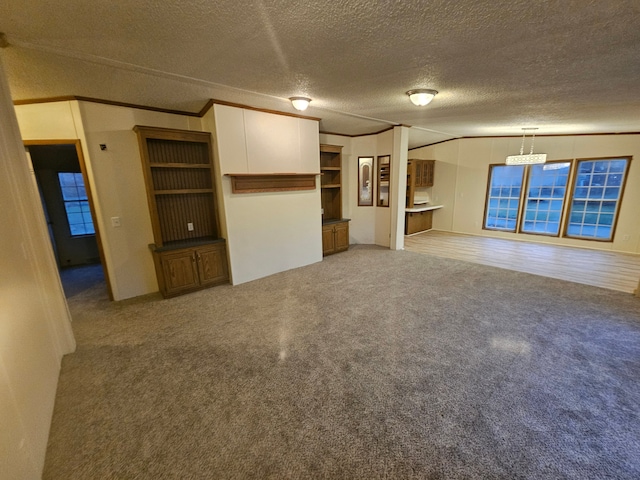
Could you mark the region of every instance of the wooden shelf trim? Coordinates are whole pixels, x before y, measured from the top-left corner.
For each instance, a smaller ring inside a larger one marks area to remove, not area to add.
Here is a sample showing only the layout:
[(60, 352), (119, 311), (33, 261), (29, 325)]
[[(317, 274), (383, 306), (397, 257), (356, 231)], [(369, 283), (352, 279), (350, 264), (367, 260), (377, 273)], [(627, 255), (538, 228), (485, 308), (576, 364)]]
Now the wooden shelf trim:
[(188, 194), (209, 193), (213, 193), (213, 189), (209, 188), (210, 189), (182, 189), (160, 190), (155, 190), (153, 193), (156, 195), (169, 195)]
[(211, 169), (212, 166), (209, 164), (197, 164), (175, 163), (151, 163), (148, 165), (152, 168), (177, 168), (184, 169), (182, 168), (191, 169)]
[(316, 177), (320, 173), (264, 173), (260, 174), (246, 173), (224, 174), (231, 177), (232, 193), (251, 193), (274, 192), (286, 191), (313, 190), (316, 188)]

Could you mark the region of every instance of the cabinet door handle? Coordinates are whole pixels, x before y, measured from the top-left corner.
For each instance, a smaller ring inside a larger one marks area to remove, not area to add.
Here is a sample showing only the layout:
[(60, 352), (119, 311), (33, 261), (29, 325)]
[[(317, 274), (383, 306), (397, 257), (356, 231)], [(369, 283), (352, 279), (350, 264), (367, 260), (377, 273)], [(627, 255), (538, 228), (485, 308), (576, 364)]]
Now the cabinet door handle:
[(192, 253), (191, 259), (194, 264), (196, 261), (196, 257), (195, 252), (193, 255)]
[(200, 252), (196, 252), (195, 254), (198, 261), (199, 262), (201, 261), (201, 257), (199, 253)]

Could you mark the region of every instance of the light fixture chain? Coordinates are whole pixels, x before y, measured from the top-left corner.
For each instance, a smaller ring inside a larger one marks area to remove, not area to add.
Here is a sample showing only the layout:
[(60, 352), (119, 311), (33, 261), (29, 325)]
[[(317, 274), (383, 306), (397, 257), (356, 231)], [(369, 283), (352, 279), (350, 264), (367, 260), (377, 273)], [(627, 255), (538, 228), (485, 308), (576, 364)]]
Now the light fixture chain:
[(532, 138), (531, 145), (530, 154), (533, 154), (534, 150), (535, 133), (535, 129), (534, 128), (532, 134)]

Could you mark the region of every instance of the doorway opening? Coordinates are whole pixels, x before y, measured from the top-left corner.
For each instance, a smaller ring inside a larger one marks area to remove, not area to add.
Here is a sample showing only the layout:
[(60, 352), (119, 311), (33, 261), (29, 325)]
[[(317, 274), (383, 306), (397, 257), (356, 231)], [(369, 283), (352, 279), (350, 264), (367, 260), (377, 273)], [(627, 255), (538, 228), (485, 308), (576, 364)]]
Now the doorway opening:
[(47, 141), (25, 142), (29, 155), (47, 223), (50, 238), (66, 297), (68, 298), (94, 286), (104, 283), (110, 299), (113, 299), (108, 279), (98, 227), (94, 221), (95, 211), (79, 141)]

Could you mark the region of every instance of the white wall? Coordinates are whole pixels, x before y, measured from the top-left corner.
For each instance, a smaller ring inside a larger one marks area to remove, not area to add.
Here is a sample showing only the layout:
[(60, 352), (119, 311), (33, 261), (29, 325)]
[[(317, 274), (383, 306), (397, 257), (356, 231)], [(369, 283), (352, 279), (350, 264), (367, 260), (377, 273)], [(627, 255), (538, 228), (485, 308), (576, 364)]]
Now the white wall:
[[(147, 245), (154, 242), (143, 174), (142, 162), (136, 133), (132, 130), (135, 125), (141, 125), (189, 130), (202, 130), (200, 118), (88, 102), (79, 102), (85, 141), (83, 145), (87, 151), (90, 180), (96, 187), (93, 192), (100, 224), (103, 243), (115, 301), (158, 291), (158, 286), (151, 253)], [(112, 227), (111, 217), (120, 217), (121, 227)], [(106, 144), (107, 150), (101, 150), (99, 144)]]
[[(75, 346), (69, 316), (47, 231), (41, 204), (29, 170), (3, 68), (0, 63), (0, 223), (3, 227), (0, 237), (0, 363), (0, 479), (41, 479), (62, 354), (73, 352)], [(69, 126), (61, 123), (55, 126), (65, 133)]]
[(535, 151), (548, 154), (548, 160), (624, 156), (633, 156), (628, 174), (624, 195), (620, 210), (614, 242), (599, 242), (575, 239), (549, 237), (484, 230), (482, 228), (489, 164), (504, 164), (506, 155), (518, 153), (522, 138), (510, 137), (465, 139), (455, 140), (410, 151), (409, 158), (436, 159), (433, 201), (444, 205), (443, 209), (434, 212), (434, 229), (464, 233), (605, 250), (612, 250), (631, 253), (640, 253), (640, 223), (638, 213), (640, 202), (640, 135), (621, 135), (550, 136), (536, 138)]
[[(378, 161), (377, 157), (387, 155), (391, 156), (392, 168), (390, 182), (390, 204), (393, 205), (393, 198), (396, 188), (396, 180), (393, 174), (394, 159), (393, 150), (393, 129), (375, 136), (377, 144), (376, 147), (376, 158), (374, 174), (375, 194), (374, 205), (377, 205), (378, 196), (379, 196), (377, 179), (378, 171)], [(389, 247), (391, 234), (391, 207), (379, 207), (375, 206), (375, 244), (381, 246)], [(404, 204), (402, 206), (404, 211)]]
[(220, 216), (226, 232), (232, 283), (239, 284), (290, 269), (322, 261), (321, 226), (321, 207), (319, 178), (316, 178), (316, 189), (300, 191), (232, 194), (231, 189), (231, 179), (224, 174), (237, 173), (320, 173), (318, 122), (309, 120), (221, 105), (216, 105), (203, 119), (204, 128), (216, 132), (215, 150), (224, 213)]
[[(16, 107), (23, 140), (39, 140), (80, 139), (97, 216), (94, 220), (100, 231), (105, 260), (114, 299), (120, 300), (157, 291), (158, 287), (151, 254), (147, 245), (153, 242), (153, 238), (137, 136), (132, 129), (136, 125), (144, 125), (191, 130), (203, 130), (200, 118), (87, 102), (67, 101), (62, 102), (22, 105)], [(112, 227), (111, 217), (120, 217), (121, 227)], [(107, 144), (107, 150), (100, 150), (100, 144)]]
[(348, 173), (347, 177), (348, 181), (347, 188), (344, 188), (345, 183), (343, 182), (343, 195), (347, 195), (347, 201), (350, 221), (350, 236), (355, 244), (375, 244), (376, 236), (376, 217), (375, 196), (373, 206), (358, 206), (358, 157), (374, 157), (374, 173), (376, 164), (375, 161), (377, 154), (377, 137), (374, 135), (356, 137), (351, 139), (351, 145), (350, 154), (343, 158), (343, 171), (346, 169)]

